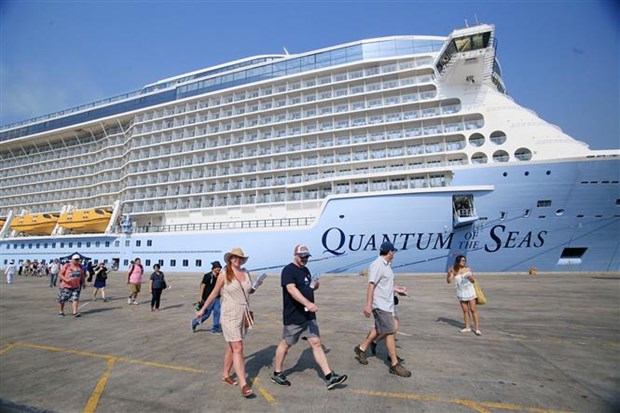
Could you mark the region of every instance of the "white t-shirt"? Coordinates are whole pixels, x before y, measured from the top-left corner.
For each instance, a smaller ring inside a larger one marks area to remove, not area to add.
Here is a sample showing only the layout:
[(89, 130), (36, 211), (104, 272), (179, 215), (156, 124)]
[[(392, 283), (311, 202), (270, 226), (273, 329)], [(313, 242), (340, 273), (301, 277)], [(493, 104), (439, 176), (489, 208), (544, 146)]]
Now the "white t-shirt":
[(369, 267), (369, 272), (368, 283), (375, 283), (375, 288), (372, 303), (372, 307), (373, 309), (377, 308), (387, 312), (394, 313), (394, 274), (390, 264), (384, 260), (383, 256), (379, 256)]

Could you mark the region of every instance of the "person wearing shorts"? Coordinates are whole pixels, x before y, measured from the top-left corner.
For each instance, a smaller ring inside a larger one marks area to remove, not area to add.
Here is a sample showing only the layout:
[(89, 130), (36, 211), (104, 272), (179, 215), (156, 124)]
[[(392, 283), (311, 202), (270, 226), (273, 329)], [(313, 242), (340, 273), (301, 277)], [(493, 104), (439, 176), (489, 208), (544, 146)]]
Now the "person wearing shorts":
[(370, 265), (368, 273), (368, 285), (366, 299), (366, 304), (363, 310), (364, 315), (369, 318), (372, 313), (374, 318), (376, 334), (372, 331), (363, 342), (354, 348), (355, 358), (363, 365), (368, 364), (365, 352), (368, 346), (373, 342), (385, 338), (390, 364), (389, 372), (402, 377), (411, 377), (411, 372), (401, 365), (396, 352), (395, 335), (397, 328), (395, 317), (394, 292), (399, 290), (394, 287), (394, 275), (391, 265), (395, 254), (397, 250), (391, 242), (387, 241), (380, 246), (379, 257)]
[(127, 303), (136, 305), (139, 304), (137, 300), (138, 295), (141, 289), (142, 278), (144, 271), (140, 258), (136, 258), (133, 262), (129, 269), (128, 274), (128, 278), (127, 283), (130, 284), (131, 291)]
[(85, 284), (86, 275), (80, 263), (81, 259), (80, 254), (74, 254), (69, 262), (60, 270), (59, 275), (61, 280), (58, 294), (59, 312), (58, 317), (64, 317), (64, 311), (65, 303), (69, 301), (72, 303), (72, 313), (74, 317), (80, 317), (81, 315), (78, 311), (79, 298), (81, 289)]
[(347, 380), (347, 375), (338, 375), (330, 369), (326, 356), (321, 344), (319, 329), (316, 319), (316, 312), (319, 308), (314, 302), (314, 292), (319, 286), (318, 280), (313, 281), (309, 270), (306, 265), (311, 254), (305, 245), (297, 245), (294, 250), (294, 261), (283, 268), (281, 275), (281, 284), (283, 295), (283, 331), (282, 340), (277, 347), (274, 363), (274, 372), (270, 379), (274, 383), (284, 386), (290, 386), (291, 384), (283, 373), (282, 367), (285, 358), (290, 347), (297, 343), (300, 338), (305, 339), (311, 347), (314, 358), (324, 375), (327, 389), (330, 390)]

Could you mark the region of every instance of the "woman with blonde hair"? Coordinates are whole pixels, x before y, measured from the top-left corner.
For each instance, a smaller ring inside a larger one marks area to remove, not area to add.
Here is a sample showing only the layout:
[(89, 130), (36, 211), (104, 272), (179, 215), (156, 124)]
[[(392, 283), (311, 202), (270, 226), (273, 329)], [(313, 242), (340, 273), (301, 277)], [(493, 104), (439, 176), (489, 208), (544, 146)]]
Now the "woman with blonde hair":
[[(447, 275), (447, 283), (451, 283), (454, 279), (456, 287), (458, 299), (464, 316), (465, 327), (459, 331), (465, 333), (471, 331), (478, 336), (482, 334), (479, 328), (479, 317), (476, 302), (477, 297), (474, 286), (476, 281), (471, 268), (467, 266), (466, 258), (462, 255), (457, 255), (453, 266), (449, 268)], [(471, 318), (473, 319), (475, 328), (471, 329)], [(472, 317), (470, 317), (470, 312)]]
[[(249, 295), (254, 292), (250, 275), (248, 271), (242, 267), (248, 259), (241, 248), (234, 248), (224, 256), (226, 265), (222, 271), (223, 275), (218, 277), (214, 289), (204, 303), (201, 309), (196, 314), (196, 318), (200, 318), (215, 299), (221, 294), (221, 324), (223, 335), (228, 345), (225, 353), (222, 377), (223, 382), (232, 386), (240, 384), (242, 396), (247, 398), (253, 395), (252, 390), (247, 383), (245, 372), (245, 365), (243, 351), (243, 339), (248, 329), (253, 323), (249, 307)], [(233, 367), (239, 382), (231, 378), (230, 373)]]

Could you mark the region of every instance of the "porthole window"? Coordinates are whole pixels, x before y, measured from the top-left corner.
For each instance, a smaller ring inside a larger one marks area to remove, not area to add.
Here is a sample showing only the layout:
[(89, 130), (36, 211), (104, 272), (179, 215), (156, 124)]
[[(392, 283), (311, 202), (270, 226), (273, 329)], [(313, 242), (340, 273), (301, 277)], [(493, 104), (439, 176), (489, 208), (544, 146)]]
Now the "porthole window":
[(503, 150), (497, 150), (499, 151), (495, 151), (493, 155), (493, 161), (496, 162), (508, 162), (509, 160), (509, 156), (507, 152)]
[(506, 140), (506, 134), (502, 131), (495, 131), (491, 133), (490, 138), (491, 142), (494, 144), (499, 145), (503, 144)]
[(532, 152), (527, 148), (520, 148), (516, 150), (514, 154), (515, 158), (521, 161), (527, 161), (531, 160), (532, 156)]
[(474, 164), (482, 164), (487, 163), (488, 160), (487, 155), (481, 152), (476, 152), (478, 153), (473, 154), (471, 158), (471, 163)]
[(529, 176), (529, 171), (525, 171), (524, 174), (525, 176)]
[(475, 133), (470, 136), (469, 141), (470, 144), (475, 147), (479, 147), (483, 145), (485, 141), (485, 139), (483, 135), (479, 133)]

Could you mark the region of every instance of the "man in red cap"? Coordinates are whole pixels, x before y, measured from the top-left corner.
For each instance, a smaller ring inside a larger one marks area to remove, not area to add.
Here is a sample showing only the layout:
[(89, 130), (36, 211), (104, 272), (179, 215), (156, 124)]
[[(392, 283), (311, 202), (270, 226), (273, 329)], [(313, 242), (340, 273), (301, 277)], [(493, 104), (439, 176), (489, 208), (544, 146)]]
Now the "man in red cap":
[(282, 366), (286, 355), (290, 347), (297, 343), (300, 337), (307, 340), (311, 348), (315, 360), (324, 374), (326, 386), (329, 391), (347, 380), (347, 375), (339, 375), (331, 371), (321, 344), (319, 329), (316, 319), (316, 314), (318, 307), (314, 302), (314, 292), (319, 286), (318, 279), (313, 280), (309, 270), (306, 265), (311, 255), (307, 246), (299, 244), (294, 248), (294, 261), (283, 268), (281, 275), (281, 283), (283, 295), (283, 320), (284, 326), (282, 339), (277, 348), (274, 363), (274, 372), (270, 379), (274, 383), (284, 386), (290, 386), (291, 384), (283, 373)]

